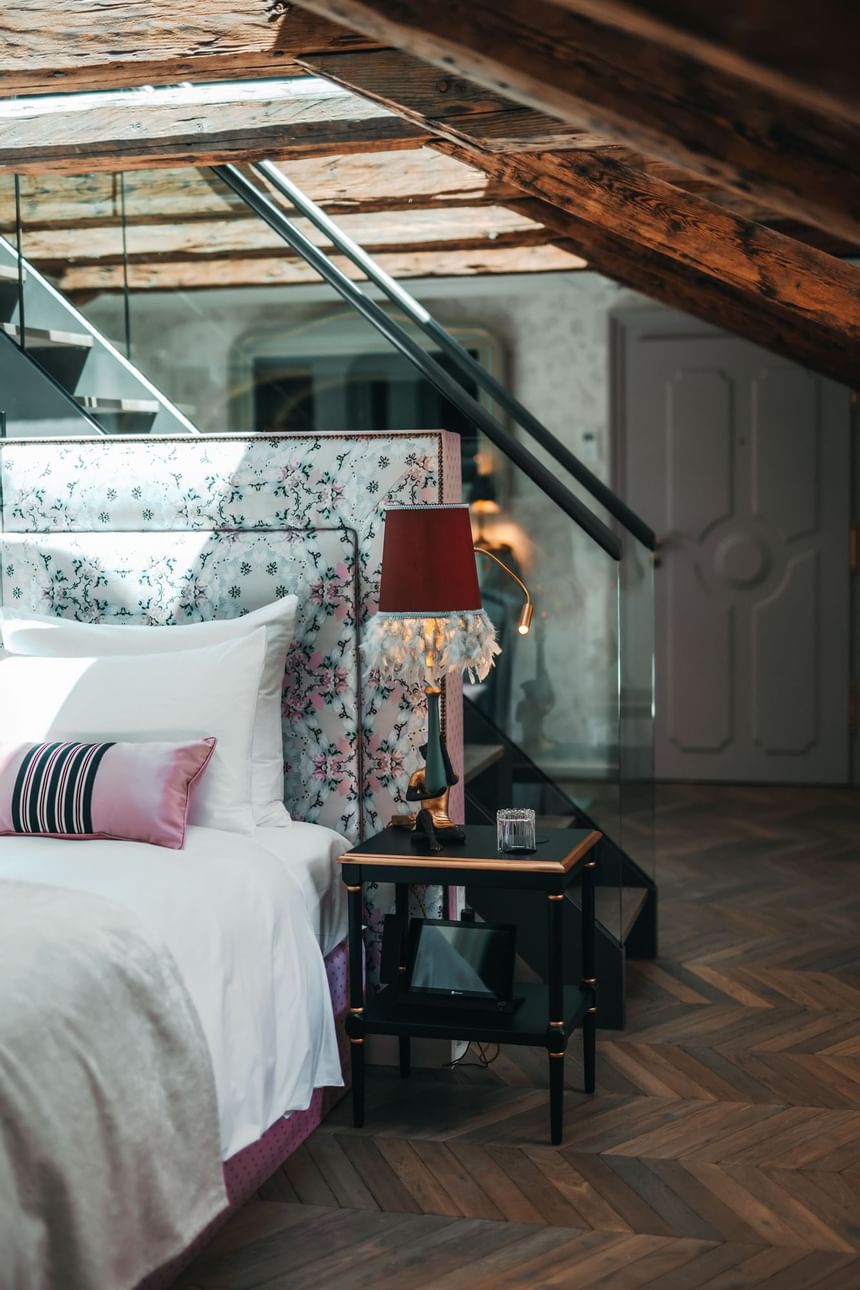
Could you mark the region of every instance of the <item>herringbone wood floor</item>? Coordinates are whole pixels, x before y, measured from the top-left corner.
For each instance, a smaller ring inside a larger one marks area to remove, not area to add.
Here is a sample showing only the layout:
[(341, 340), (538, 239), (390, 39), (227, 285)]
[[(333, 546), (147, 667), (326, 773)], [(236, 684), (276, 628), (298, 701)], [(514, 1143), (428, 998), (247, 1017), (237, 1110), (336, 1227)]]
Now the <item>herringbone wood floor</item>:
[(860, 796), (847, 790), (661, 788), (658, 807), (662, 953), (658, 963), (630, 964), (630, 1023), (625, 1033), (605, 1032), (600, 1042), (597, 1096), (582, 1095), (576, 1036), (567, 1060), (566, 1145), (547, 1145), (546, 1058), (534, 1050), (506, 1050), (491, 1068), (415, 1073), (409, 1082), (380, 1070), (369, 1079), (367, 1128), (355, 1132), (347, 1101), (215, 1240), (180, 1283), (188, 1290), (299, 1290), (319, 1287), (430, 1290), (560, 1287), (570, 1290), (743, 1290), (860, 1290)]

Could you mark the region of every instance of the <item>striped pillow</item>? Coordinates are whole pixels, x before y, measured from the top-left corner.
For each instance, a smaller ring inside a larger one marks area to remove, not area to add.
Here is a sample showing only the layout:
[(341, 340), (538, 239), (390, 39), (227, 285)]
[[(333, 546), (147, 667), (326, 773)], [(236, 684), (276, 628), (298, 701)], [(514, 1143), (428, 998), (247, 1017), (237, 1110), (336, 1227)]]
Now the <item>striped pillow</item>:
[(191, 793), (211, 758), (217, 740), (208, 738), (188, 743), (149, 742), (145, 743), (56, 741), (34, 744), (0, 745), (0, 834), (33, 834), (58, 838), (116, 838), (178, 848), (183, 846)]

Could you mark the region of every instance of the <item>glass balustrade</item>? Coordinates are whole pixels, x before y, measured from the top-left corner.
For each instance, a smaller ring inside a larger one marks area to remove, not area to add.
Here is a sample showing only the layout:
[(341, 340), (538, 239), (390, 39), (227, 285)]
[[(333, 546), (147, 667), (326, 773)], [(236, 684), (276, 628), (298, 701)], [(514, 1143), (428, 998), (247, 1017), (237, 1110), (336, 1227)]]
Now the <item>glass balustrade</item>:
[[(563, 485), (620, 539), (621, 559), (616, 559), (505, 450), (504, 434), (533, 449), (529, 435), (396, 304), (383, 305), (422, 354), (431, 356), (498, 423), (504, 435), (494, 443), (458, 401), (439, 389), (392, 343), (330, 286), (212, 170), (187, 167), (84, 176), (21, 177), (0, 179), (0, 300), (6, 337), (25, 347), (98, 431), (238, 432), (448, 429), (461, 436), (463, 498), (470, 504), (475, 542), (525, 581), (535, 604), (531, 632), (517, 633), (522, 592), (492, 560), (478, 558), (482, 595), (504, 651), (486, 682), (465, 685), (467, 809), (474, 820), (492, 817), (494, 804), (531, 806), (545, 825), (591, 822), (612, 840), (601, 859), (599, 918), (612, 935), (623, 940), (637, 871), (653, 880), (653, 567), (651, 550), (542, 449), (534, 451)], [(504, 379), (504, 349), (492, 328), (465, 324), (451, 329), (460, 346), (498, 379)], [(305, 219), (295, 223), (319, 247), (327, 239)], [(281, 211), (296, 218), (288, 200), (267, 190)], [(19, 250), (29, 266), (21, 292)]]

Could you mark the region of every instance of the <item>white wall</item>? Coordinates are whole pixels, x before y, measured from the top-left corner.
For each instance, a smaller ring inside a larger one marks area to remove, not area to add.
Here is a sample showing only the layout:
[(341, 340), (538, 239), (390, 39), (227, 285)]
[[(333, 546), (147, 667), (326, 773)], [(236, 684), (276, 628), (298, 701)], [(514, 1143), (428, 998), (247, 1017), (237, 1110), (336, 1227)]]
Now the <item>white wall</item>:
[[(609, 469), (607, 381), (608, 310), (642, 299), (597, 274), (578, 273), (428, 280), (406, 284), (445, 326), (479, 325), (492, 331), (503, 347), (509, 385), (518, 398), (594, 470), (606, 478)], [(208, 431), (245, 430), (248, 426), (232, 423), (229, 402), (233, 352), (243, 336), (266, 330), (309, 328), (315, 319), (345, 307), (332, 290), (322, 287), (272, 287), (222, 291), (137, 293), (131, 301), (132, 357), (153, 381), (180, 403), (201, 408), (201, 428)], [(87, 316), (109, 334), (119, 326), (121, 303), (119, 297), (104, 296), (87, 306)]]

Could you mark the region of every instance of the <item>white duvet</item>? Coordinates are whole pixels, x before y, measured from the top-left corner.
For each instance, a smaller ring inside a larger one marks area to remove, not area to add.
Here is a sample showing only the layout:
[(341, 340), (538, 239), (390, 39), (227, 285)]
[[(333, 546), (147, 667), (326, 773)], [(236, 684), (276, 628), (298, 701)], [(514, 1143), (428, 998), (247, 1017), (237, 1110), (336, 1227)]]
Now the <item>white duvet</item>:
[[(321, 949), (306, 903), (311, 885), (323, 906), (324, 871), (347, 844), (330, 830), (305, 825), (265, 831), (282, 835), (277, 841), (195, 827), (189, 828), (184, 850), (175, 851), (139, 843), (108, 841), (69, 841), (27, 837), (0, 837), (0, 880), (38, 883), (102, 896), (133, 912), (142, 926), (151, 928), (154, 945), (166, 944), (199, 1017), (214, 1071), (223, 1160), (259, 1138), (281, 1115), (308, 1107), (314, 1088), (342, 1084), (334, 1021)], [(317, 858), (314, 880), (300, 856), (308, 847)], [(327, 938), (339, 931), (339, 914), (328, 909)]]
[(214, 1084), (206, 1044), (193, 1005), (165, 946), (156, 944), (134, 916), (118, 904), (90, 894), (32, 882), (1, 881), (0, 886), (0, 1290), (130, 1290), (153, 1270), (176, 1257), (226, 1205)]

